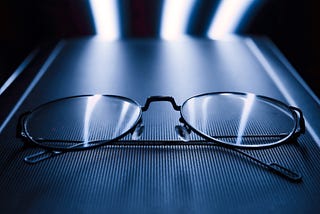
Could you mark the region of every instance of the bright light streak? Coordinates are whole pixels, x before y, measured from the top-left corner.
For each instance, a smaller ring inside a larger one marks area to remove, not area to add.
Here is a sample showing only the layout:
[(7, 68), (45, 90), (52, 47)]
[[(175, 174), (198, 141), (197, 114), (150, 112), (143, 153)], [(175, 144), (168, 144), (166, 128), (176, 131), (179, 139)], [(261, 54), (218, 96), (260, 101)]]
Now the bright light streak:
[(140, 112), (141, 111), (139, 107), (128, 102), (124, 101), (123, 101), (121, 105), (119, 105), (117, 109), (121, 109), (119, 117), (117, 121), (117, 125), (114, 130), (113, 133), (114, 133), (112, 138), (115, 138), (119, 136), (132, 127), (136, 121), (139, 116)]
[(195, 99), (191, 99), (186, 103), (189, 104), (185, 106), (187, 106), (187, 111), (185, 111), (189, 114), (186, 116), (190, 118), (189, 119), (187, 118), (190, 125), (191, 123), (194, 127), (195, 126), (197, 125), (196, 116), (198, 112), (197, 113), (196, 103)]
[(123, 102), (122, 105), (122, 106), (117, 107), (122, 109), (121, 110), (117, 124), (116, 129), (115, 127), (113, 138), (117, 137), (118, 136), (120, 135), (118, 134), (122, 134), (123, 124), (127, 122), (126, 120), (125, 122), (125, 120), (128, 115), (130, 105), (131, 104), (127, 102)]
[(217, 10), (217, 12), (213, 19), (207, 35), (209, 37), (215, 39), (224, 37), (226, 35), (234, 33), (239, 24), (251, 5), (256, 0), (222, 0)]
[(166, 0), (164, 3), (164, 8), (162, 16), (161, 27), (161, 32), (160, 34), (161, 38), (168, 40), (176, 39), (180, 37), (183, 37), (186, 33), (187, 26), (189, 17), (190, 17), (192, 7), (194, 4), (195, 0)]
[(90, 3), (95, 24), (96, 32), (99, 37), (103, 39), (109, 40), (113, 40), (119, 38), (120, 34), (119, 23), (119, 18), (117, 5), (117, 1), (115, 0), (90, 0)]
[(239, 126), (236, 143), (238, 145), (242, 143), (242, 138), (245, 130), (247, 126), (248, 121), (252, 108), (253, 105), (255, 100), (255, 95), (253, 94), (248, 94), (244, 102), (243, 110), (242, 113)]
[[(208, 96), (203, 98), (203, 103), (202, 101), (201, 106), (202, 112), (201, 110), (203, 120), (202, 121), (202, 126), (204, 130), (205, 130), (209, 129), (208, 125), (208, 121), (210, 121), (208, 117), (208, 111), (209, 113), (211, 109), (207, 107), (211, 107), (213, 106), (209, 106), (209, 104), (212, 98), (209, 97), (211, 96)], [(211, 133), (207, 131), (206, 131), (206, 133)]]
[(89, 134), (90, 130), (90, 126), (91, 116), (96, 105), (100, 99), (101, 99), (102, 95), (96, 95), (88, 97), (87, 102), (85, 115), (84, 122), (84, 131), (83, 136), (84, 140), (83, 140), (85, 144), (83, 145), (85, 146), (87, 145), (90, 139), (90, 135)]

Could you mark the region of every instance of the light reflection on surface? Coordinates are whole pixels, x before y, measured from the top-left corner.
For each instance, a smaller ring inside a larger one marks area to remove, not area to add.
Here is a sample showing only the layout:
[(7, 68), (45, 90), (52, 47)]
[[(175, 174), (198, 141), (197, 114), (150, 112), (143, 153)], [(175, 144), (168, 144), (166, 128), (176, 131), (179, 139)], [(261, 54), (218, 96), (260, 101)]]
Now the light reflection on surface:
[(188, 19), (190, 18), (191, 10), (195, 2), (195, 0), (167, 0), (165, 1), (164, 2), (164, 7), (162, 15), (161, 28), (161, 32), (160, 34), (161, 38), (168, 40), (175, 39), (183, 36), (186, 32)]
[(130, 104), (127, 102), (123, 102), (123, 103), (120, 107), (119, 105), (120, 110), (121, 108), (119, 118), (117, 122), (117, 125), (113, 134), (113, 137), (111, 138), (114, 138), (118, 136), (119, 136), (119, 132), (122, 131), (122, 127), (124, 123), (131, 124), (131, 122), (129, 122), (125, 121), (127, 115), (129, 111)]
[(90, 3), (94, 20), (97, 35), (100, 38), (108, 40), (112, 40), (117, 39), (120, 35), (119, 18), (117, 6), (117, 1), (115, 0), (90, 0)]
[(216, 39), (224, 37), (226, 35), (234, 33), (241, 21), (251, 5), (253, 4), (255, 0), (222, 0), (219, 6), (210, 26), (207, 36), (211, 38)]
[(185, 112), (189, 113), (186, 115), (188, 120), (187, 122), (190, 124), (197, 124), (196, 122), (197, 108), (196, 106), (197, 102), (195, 102), (195, 99), (192, 99), (188, 100), (187, 104), (187, 108)]
[[(208, 114), (209, 111), (214, 111), (214, 109), (210, 109), (208, 108), (209, 104), (209, 102), (211, 99), (211, 97), (209, 96), (205, 96), (207, 97), (204, 97), (202, 102), (201, 103), (201, 107), (202, 111), (201, 109), (202, 117), (200, 118), (204, 118), (202, 120), (202, 125), (203, 129), (205, 129), (209, 128), (208, 125), (209, 121)], [(211, 104), (210, 106), (212, 106)]]
[(257, 97), (253, 94), (248, 94), (245, 99), (240, 121), (238, 129), (236, 144), (238, 145), (242, 143), (242, 138), (245, 130), (247, 126), (248, 121), (253, 105), (255, 101), (255, 97)]
[(96, 105), (100, 99), (101, 99), (102, 95), (96, 95), (88, 97), (87, 102), (85, 113), (84, 124), (83, 139), (84, 137), (84, 147), (86, 147), (86, 145), (89, 141), (90, 135), (90, 123), (92, 112), (93, 112)]

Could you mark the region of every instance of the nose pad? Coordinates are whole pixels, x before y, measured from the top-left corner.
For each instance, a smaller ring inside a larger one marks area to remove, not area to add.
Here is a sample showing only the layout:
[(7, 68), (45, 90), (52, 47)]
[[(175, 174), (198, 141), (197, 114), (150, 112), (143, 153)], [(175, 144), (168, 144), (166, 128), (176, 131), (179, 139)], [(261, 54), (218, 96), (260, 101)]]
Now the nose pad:
[(185, 142), (189, 142), (190, 140), (190, 131), (186, 126), (176, 125), (175, 128), (175, 130), (179, 138), (180, 139)]
[(136, 127), (132, 134), (131, 139), (134, 140), (139, 140), (141, 138), (142, 134), (144, 131), (145, 126), (141, 123), (139, 123)]

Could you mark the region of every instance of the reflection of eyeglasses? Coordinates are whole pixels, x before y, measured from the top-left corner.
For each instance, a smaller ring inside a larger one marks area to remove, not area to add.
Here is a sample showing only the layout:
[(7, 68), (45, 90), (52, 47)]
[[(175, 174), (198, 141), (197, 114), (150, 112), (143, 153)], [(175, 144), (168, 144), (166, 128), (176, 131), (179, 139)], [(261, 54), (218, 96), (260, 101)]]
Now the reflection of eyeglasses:
[[(110, 95), (86, 95), (63, 98), (42, 105), (24, 115), (21, 119), (21, 135), (32, 143), (50, 150), (60, 151), (86, 149), (113, 143), (131, 133), (133, 141), (139, 139), (143, 131), (142, 118), (142, 112), (147, 111), (151, 102), (166, 101), (170, 102), (175, 110), (180, 112), (180, 121), (182, 125), (174, 127), (181, 141), (177, 143), (190, 142), (190, 135), (191, 131), (206, 139), (206, 144), (211, 144), (234, 148), (261, 148), (274, 146), (297, 137), (304, 132), (304, 121), (302, 111), (297, 108), (289, 106), (275, 99), (249, 93), (227, 92), (218, 92), (203, 94), (189, 98), (179, 107), (172, 97), (162, 96), (153, 96), (148, 98), (144, 106), (140, 106), (137, 102), (125, 97)], [(296, 177), (294, 173), (289, 170), (278, 165), (268, 165), (288, 177)], [(166, 144), (173, 144), (169, 140)]]

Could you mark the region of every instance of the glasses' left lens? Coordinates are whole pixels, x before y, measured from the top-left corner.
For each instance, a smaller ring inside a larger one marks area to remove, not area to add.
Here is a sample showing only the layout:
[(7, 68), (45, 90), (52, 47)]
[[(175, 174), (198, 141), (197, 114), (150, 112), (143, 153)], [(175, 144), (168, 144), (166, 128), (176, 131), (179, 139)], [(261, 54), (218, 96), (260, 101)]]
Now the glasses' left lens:
[(74, 97), (63, 99), (43, 105), (33, 111), (26, 119), (24, 125), (25, 130), (30, 139), (39, 145), (56, 149), (76, 149), (96, 146), (123, 136), (129, 132), (137, 123), (141, 116), (141, 108), (133, 101), (126, 98), (114, 96), (93, 95), (95, 96), (86, 96)]

